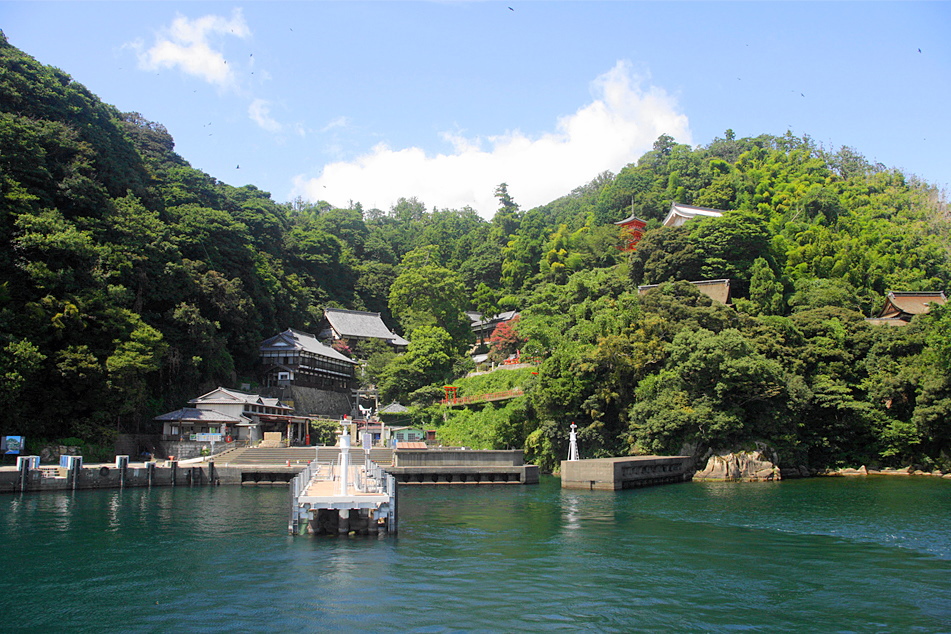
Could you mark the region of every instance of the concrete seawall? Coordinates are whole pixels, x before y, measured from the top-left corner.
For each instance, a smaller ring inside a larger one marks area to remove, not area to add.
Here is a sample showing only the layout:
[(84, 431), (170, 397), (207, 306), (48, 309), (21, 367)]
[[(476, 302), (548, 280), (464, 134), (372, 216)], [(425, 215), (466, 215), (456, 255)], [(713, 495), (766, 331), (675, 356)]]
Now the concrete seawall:
[(193, 464), (162, 463), (132, 463), (124, 471), (110, 464), (98, 465), (88, 465), (72, 470), (55, 467), (44, 467), (27, 471), (25, 482), (19, 471), (11, 467), (0, 468), (0, 493), (103, 489), (114, 489), (157, 486), (194, 486), (256, 484), (285, 484), (307, 465), (248, 467), (217, 466), (211, 461)]
[(616, 490), (687, 481), (691, 479), (693, 471), (690, 467), (692, 458), (688, 456), (628, 456), (622, 457), (566, 461), (561, 461), (561, 476), (562, 488), (597, 490)]
[[(21, 471), (14, 467), (0, 467), (0, 493), (101, 489), (119, 489), (129, 487), (235, 485), (285, 485), (307, 467), (307, 462), (287, 460), (228, 462), (229, 458), (220, 456), (216, 460), (176, 462), (170, 461), (128, 463), (124, 468), (111, 464), (86, 464), (72, 469), (46, 465)], [(523, 451), (517, 450), (481, 451), (469, 450), (398, 450), (393, 453), (393, 466), (382, 466), (401, 484), (538, 484), (540, 471), (536, 465), (524, 464)]]
[(537, 484), (539, 480), (539, 470), (537, 466), (524, 463), (524, 453), (520, 450), (396, 450), (393, 455), (393, 465), (385, 468), (400, 484), (419, 485), (501, 484)]

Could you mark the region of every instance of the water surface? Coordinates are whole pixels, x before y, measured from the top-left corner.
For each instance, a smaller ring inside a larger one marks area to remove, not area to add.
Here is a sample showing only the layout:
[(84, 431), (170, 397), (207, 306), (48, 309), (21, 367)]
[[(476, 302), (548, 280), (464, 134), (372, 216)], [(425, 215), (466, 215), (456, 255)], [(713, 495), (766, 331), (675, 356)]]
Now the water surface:
[(951, 632), (951, 481), (926, 478), (873, 477), (744, 484), (690, 483), (614, 493), (560, 490), (558, 479), (544, 477), (541, 486), (485, 486), (466, 488), (401, 488), (399, 536), (380, 538), (287, 537), (288, 494), (285, 488), (204, 487), (87, 491), (0, 496), (0, 538), (3, 544), (0, 602), (5, 631), (188, 632), (311, 632), (337, 630), (444, 632), (479, 631), (696, 631)]

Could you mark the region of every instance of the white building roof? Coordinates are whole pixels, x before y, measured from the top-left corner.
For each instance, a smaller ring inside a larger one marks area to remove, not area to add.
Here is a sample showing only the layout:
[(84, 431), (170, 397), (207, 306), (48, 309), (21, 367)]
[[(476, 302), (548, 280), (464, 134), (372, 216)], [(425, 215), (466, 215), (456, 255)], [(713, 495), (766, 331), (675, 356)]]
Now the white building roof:
[(723, 215), (724, 211), (715, 209), (672, 203), (670, 210), (662, 223), (666, 227), (677, 227), (696, 217), (719, 217)]

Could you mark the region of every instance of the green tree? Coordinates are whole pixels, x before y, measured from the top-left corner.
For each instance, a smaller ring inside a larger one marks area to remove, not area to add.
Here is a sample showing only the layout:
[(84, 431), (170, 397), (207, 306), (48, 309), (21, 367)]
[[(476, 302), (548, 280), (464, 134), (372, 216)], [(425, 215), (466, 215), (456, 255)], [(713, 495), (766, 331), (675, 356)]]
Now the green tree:
[(456, 350), (461, 351), (472, 338), (469, 320), (465, 312), (467, 302), (463, 284), (457, 273), (438, 264), (438, 257), (435, 246), (417, 248), (406, 255), (399, 268), (399, 274), (390, 288), (389, 303), (391, 312), (399, 321), (408, 339), (412, 340), (417, 330), (423, 327), (437, 327), (449, 333)]
[(503, 239), (506, 239), (515, 233), (519, 225), (519, 206), (508, 192), (508, 187), (507, 183), (501, 183), (496, 189), (494, 195), (499, 200), (499, 207), (494, 217), (492, 222), (498, 229)]
[(423, 325), (417, 328), (406, 352), (393, 358), (380, 374), (379, 388), (382, 399), (387, 402), (405, 399), (413, 392), (429, 385), (442, 384), (451, 379), (455, 354), (455, 345), (449, 333), (440, 327)]
[(789, 424), (785, 406), (789, 399), (784, 372), (779, 364), (756, 352), (751, 343), (738, 329), (728, 329), (718, 333), (702, 330), (682, 330), (673, 340), (666, 369), (641, 381), (637, 389), (637, 399), (630, 411), (631, 437), (634, 448), (654, 452), (677, 452), (685, 442), (718, 449), (752, 438), (775, 438), (785, 431), (784, 426)]
[(753, 263), (751, 269), (749, 299), (752, 303), (757, 314), (770, 315), (782, 314), (784, 310), (783, 286), (777, 279), (767, 260), (760, 256)]

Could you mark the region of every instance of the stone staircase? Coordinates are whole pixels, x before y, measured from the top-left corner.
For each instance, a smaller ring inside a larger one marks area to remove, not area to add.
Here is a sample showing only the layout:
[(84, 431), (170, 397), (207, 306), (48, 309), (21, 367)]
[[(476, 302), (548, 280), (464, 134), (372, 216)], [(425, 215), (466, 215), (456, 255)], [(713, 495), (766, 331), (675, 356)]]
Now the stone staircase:
[(216, 457), (216, 465), (228, 465), (286, 466), (289, 460), (291, 465), (304, 465), (315, 459), (315, 447), (256, 447), (254, 448), (244, 448)]

